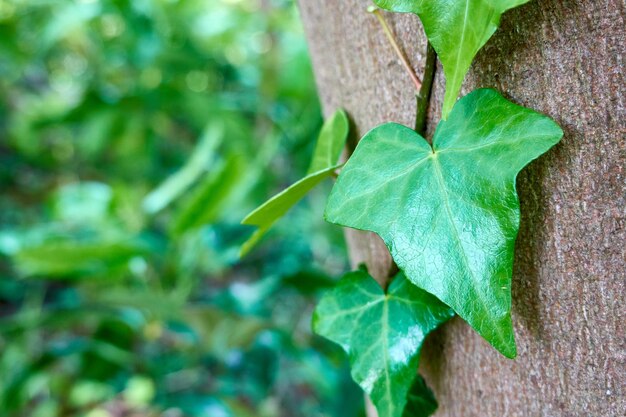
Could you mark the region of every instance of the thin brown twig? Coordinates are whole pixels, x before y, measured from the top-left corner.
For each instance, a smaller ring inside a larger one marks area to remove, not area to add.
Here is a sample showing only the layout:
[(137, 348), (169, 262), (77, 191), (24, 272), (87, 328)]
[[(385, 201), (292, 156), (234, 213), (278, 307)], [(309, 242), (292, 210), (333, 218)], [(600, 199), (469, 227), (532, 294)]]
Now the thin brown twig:
[(421, 91), (422, 83), (411, 66), (405, 54), (399, 45), (386, 20), (380, 10), (380, 9), (373, 7), (367, 10), (374, 14), (380, 23), (384, 31), (394, 50), (401, 61), (407, 72), (413, 82), (418, 93)]

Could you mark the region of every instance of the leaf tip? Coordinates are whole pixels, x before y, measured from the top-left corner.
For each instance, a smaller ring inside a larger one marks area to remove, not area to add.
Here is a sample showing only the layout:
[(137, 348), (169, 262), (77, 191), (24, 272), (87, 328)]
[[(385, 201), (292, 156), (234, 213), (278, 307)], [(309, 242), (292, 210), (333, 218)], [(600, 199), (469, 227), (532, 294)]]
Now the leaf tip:
[(490, 338), (486, 338), (489, 343), (499, 352), (504, 356), (509, 359), (515, 359), (518, 353), (514, 334), (511, 322), (507, 327), (502, 335), (503, 337), (493, 340)]
[(504, 349), (499, 349), (500, 353), (502, 353), (506, 358), (511, 359), (516, 359), (517, 355), (518, 355), (517, 348), (515, 343), (513, 343), (512, 346), (508, 346)]

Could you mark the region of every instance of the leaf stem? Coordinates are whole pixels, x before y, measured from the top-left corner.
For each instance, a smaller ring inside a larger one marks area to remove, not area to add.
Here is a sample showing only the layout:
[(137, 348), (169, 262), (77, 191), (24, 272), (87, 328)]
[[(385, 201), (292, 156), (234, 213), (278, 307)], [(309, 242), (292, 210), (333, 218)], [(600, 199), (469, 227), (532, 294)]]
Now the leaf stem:
[(380, 23), (392, 47), (401, 61), (403, 65), (414, 84), (417, 91), (420, 92), (422, 87), (422, 83), (411, 66), (405, 54), (399, 45), (386, 20), (381, 12), (377, 7), (371, 7), (367, 9), (370, 13), (374, 14)]
[(429, 41), (427, 45), (426, 59), (423, 77), (422, 85), (416, 97), (416, 110), (415, 131), (422, 136), (425, 137), (427, 115), (428, 111), (431, 92), (434, 79), (437, 55)]

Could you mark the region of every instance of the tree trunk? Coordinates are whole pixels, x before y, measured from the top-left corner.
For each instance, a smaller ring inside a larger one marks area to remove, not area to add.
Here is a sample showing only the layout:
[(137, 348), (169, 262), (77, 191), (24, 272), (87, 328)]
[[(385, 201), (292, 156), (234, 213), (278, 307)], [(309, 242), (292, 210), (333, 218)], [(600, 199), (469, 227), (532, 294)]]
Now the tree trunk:
[[(494, 87), (513, 101), (553, 117), (566, 131), (561, 143), (527, 168), (517, 177), (522, 219), (516, 250), (513, 284), (513, 312), (519, 355), (513, 362), (501, 356), (457, 317), (428, 339), (423, 352), (421, 369), (441, 404), (437, 416), (461, 417), (474, 416), (626, 416), (626, 384), (625, 249), (626, 81), (624, 73), (625, 31), (625, 8), (623, 0), (544, 0), (532, 2), (504, 14), (499, 30), (478, 55), (465, 82), (463, 94), (479, 87)], [(353, 0), (330, 1), (299, 0), (313, 61), (318, 87), (326, 115), (342, 106), (351, 114), (359, 136), (382, 122), (393, 121), (413, 126), (415, 111), (414, 88), (374, 17), (366, 12), (369, 1)], [(377, 235), (347, 231), (353, 265), (364, 261), (378, 280), (384, 280), (392, 264), (387, 249)], [(386, 15), (418, 74), (423, 71), (426, 43), (421, 25), (416, 15)], [(431, 135), (439, 119), (444, 90), (443, 71), (438, 66), (427, 127)]]

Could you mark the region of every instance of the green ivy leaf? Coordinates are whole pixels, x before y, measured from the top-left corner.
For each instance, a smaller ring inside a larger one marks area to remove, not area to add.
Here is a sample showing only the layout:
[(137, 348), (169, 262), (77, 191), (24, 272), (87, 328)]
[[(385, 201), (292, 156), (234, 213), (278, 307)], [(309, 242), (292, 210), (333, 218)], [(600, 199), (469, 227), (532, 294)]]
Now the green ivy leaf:
[(411, 413), (403, 416), (428, 416), (432, 410), (434, 399), (424, 384), (416, 383), (410, 391), (416, 378), (421, 346), (427, 334), (454, 315), (452, 310), (431, 295), (411, 284), (401, 272), (395, 276), (386, 294), (375, 280), (363, 269), (345, 275), (335, 289), (326, 294), (315, 309), (313, 320), (314, 331), (340, 345), (348, 353), (352, 366), (352, 377), (370, 397), (377, 408), (380, 417), (401, 417), (409, 398)]
[(327, 221), (345, 226), (376, 232), (387, 244), (395, 261), (413, 283), (431, 293), (450, 306), (500, 352), (510, 358), (517, 356), (510, 313), (511, 301), (510, 291), (514, 245), (519, 226), (519, 203), (515, 187), (515, 176), (525, 165), (545, 152), (560, 140), (563, 131), (550, 118), (507, 101), (494, 90), (481, 89), (468, 94), (457, 103), (448, 120), (440, 123), (434, 136), (432, 148), (423, 138), (409, 128), (392, 123), (379, 126), (365, 135), (341, 173), (330, 195), (325, 214)]
[(324, 123), (318, 139), (312, 161), (306, 176), (264, 203), (249, 214), (242, 220), (241, 224), (257, 226), (258, 230), (242, 245), (240, 256), (244, 256), (260, 239), (278, 219), (285, 215), (287, 211), (303, 198), (306, 194), (323, 180), (333, 174), (342, 164), (336, 164), (346, 141), (349, 130), (349, 123), (346, 113), (342, 110), (338, 110)]
[(442, 114), (443, 120), (447, 119), (448, 115), (457, 99), (462, 83), (476, 54), (491, 37), (499, 25), (500, 17), (505, 11), (525, 3), (530, 0), (374, 0), (375, 4), (382, 8), (396, 12), (410, 12), (418, 15), (422, 22), (427, 36), (437, 53), (442, 63), (446, 79), (446, 89)]
[(324, 124), (321, 129), (311, 163), (307, 172), (307, 176), (326, 170), (336, 165), (338, 160), (345, 145), (349, 131), (349, 121), (346, 112), (340, 109), (335, 112)]

